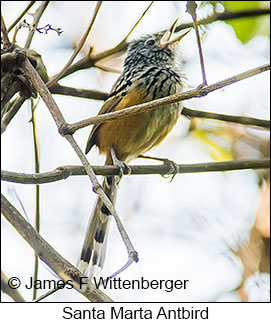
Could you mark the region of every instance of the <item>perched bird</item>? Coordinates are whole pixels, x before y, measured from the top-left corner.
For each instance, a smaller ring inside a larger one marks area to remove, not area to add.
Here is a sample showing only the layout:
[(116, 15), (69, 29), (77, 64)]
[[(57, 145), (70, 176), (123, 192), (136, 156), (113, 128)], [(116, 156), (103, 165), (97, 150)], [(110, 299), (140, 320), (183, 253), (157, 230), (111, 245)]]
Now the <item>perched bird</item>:
[[(114, 85), (108, 98), (103, 105), (98, 114), (102, 114), (120, 110), (128, 107), (182, 92), (186, 86), (185, 78), (180, 69), (180, 64), (178, 60), (178, 43), (189, 31), (189, 30), (172, 39), (177, 23), (177, 19), (167, 32), (141, 36), (138, 40), (132, 41), (128, 47), (127, 54), (124, 64), (124, 70)], [(152, 110), (94, 126), (88, 138), (85, 153), (89, 152), (91, 148), (95, 145), (99, 148), (99, 152), (106, 155), (106, 165), (127, 163), (148, 151), (157, 145), (165, 138), (177, 121), (181, 111), (182, 104), (178, 102)], [(98, 197), (88, 227), (79, 262), (79, 269), (90, 277), (97, 273), (97, 267), (103, 268), (107, 236), (107, 230), (110, 212)], [(115, 177), (108, 177), (104, 179), (103, 186), (105, 193), (114, 205), (118, 181)]]

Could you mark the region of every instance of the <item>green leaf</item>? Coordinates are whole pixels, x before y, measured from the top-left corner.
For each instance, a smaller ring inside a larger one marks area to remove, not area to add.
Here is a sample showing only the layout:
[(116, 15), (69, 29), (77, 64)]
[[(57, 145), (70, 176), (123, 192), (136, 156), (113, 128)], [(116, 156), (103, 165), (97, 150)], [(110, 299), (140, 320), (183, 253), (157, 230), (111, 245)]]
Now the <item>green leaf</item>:
[[(232, 26), (235, 32), (236, 36), (242, 43), (246, 43), (254, 37), (258, 35), (265, 35), (270, 37), (270, 33), (269, 29), (270, 25), (270, 16), (260, 16), (258, 17), (253, 17), (236, 19), (225, 22)], [(270, 1), (224, 1), (224, 5), (227, 10), (237, 11), (238, 10), (246, 10), (260, 8), (266, 8), (270, 7)]]

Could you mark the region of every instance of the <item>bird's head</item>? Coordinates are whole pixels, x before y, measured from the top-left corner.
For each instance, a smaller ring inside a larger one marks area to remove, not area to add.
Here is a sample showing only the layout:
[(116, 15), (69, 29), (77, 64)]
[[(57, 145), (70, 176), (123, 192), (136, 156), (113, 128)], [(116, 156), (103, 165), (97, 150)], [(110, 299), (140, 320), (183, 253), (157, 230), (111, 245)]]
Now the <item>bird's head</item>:
[(128, 48), (127, 56), (125, 62), (125, 66), (130, 68), (134, 65), (155, 64), (161, 64), (165, 65), (170, 64), (174, 64), (177, 52), (177, 46), (182, 38), (190, 31), (190, 29), (173, 38), (173, 34), (176, 28), (178, 18), (169, 29), (165, 32), (161, 32), (153, 34), (141, 36), (140, 38), (131, 42)]

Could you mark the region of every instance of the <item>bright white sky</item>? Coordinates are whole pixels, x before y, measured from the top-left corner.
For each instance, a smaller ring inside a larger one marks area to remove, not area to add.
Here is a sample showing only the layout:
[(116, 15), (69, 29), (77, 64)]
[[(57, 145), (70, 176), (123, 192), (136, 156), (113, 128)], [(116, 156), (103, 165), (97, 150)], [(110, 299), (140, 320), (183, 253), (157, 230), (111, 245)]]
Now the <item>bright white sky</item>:
[[(229, 250), (245, 239), (254, 219), (259, 200), (257, 177), (253, 170), (222, 173), (208, 173), (176, 176), (172, 184), (159, 176), (137, 176), (125, 177), (120, 185), (117, 207), (140, 258), (139, 264), (134, 264), (120, 276), (124, 279), (189, 279), (190, 283), (187, 289), (176, 292), (116, 290), (106, 291), (109, 296), (118, 301), (195, 301), (236, 300), (236, 295), (229, 294), (241, 281), (242, 269), (240, 262)], [(75, 265), (83, 242), (83, 237), (95, 197), (87, 177), (74, 177), (57, 183), (41, 185), (41, 235), (61, 254)], [(203, 41), (207, 78), (209, 84), (269, 62), (269, 38), (257, 37), (244, 46), (236, 39), (232, 28), (224, 23), (220, 22), (208, 26)], [(71, 43), (77, 43), (90, 20), (94, 2), (54, 1), (49, 6), (41, 20), (40, 25), (52, 24), (65, 30), (59, 38), (53, 31), (46, 35), (36, 34), (31, 47), (41, 54), (51, 77), (62, 68), (72, 53)], [(186, 106), (203, 110), (264, 118), (269, 118), (269, 73), (265, 72), (202, 98), (186, 101)], [(149, 3), (145, 1), (103, 2), (89, 40), (97, 52), (110, 48), (120, 41), (142, 13)], [(29, 107), (25, 104), (2, 136), (2, 170), (34, 173), (32, 134)], [(40, 149), (41, 171), (50, 171), (61, 165), (79, 165), (79, 160), (67, 142), (59, 134), (48, 110), (41, 101), (37, 109), (37, 120)], [(165, 142), (148, 154), (169, 158), (178, 163), (209, 162), (213, 160), (200, 142), (188, 133), (189, 122), (182, 117)], [(9, 276), (19, 276), (26, 284), (33, 271), (33, 251), (6, 221), (2, 219), (2, 270)], [(130, 40), (145, 32), (149, 33), (167, 28), (179, 16), (181, 22), (190, 22), (190, 17), (185, 11), (185, 2), (157, 1), (131, 36)], [(118, 74), (93, 69), (79, 72), (63, 80), (61, 84), (82, 88), (109, 91)], [(96, 114), (103, 102), (60, 96), (53, 96), (68, 122), (75, 122)], [(188, 78), (190, 86), (197, 86), (202, 82), (194, 31), (181, 42), (180, 51), (184, 71)], [(30, 222), (34, 221), (34, 187), (3, 182), (2, 193), (23, 213), (16, 195), (21, 200)], [(106, 264), (103, 272), (104, 276), (116, 271), (127, 259), (126, 251), (112, 220)], [(3, 1), (1, 6), (7, 27), (27, 3)], [(85, 301), (76, 291), (64, 290), (50, 297), (47, 301)], [(75, 138), (84, 150), (90, 128), (77, 131)], [(102, 164), (103, 159), (94, 148), (88, 157), (92, 165)], [(40, 265), (40, 278), (53, 279), (46, 266)], [(27, 30), (21, 30), (18, 36), (18, 44), (23, 45)], [(32, 291), (21, 289), (21, 293), (27, 300), (31, 299)], [(116, 60), (114, 67), (121, 69), (121, 61)], [(269, 134), (258, 130), (264, 138)], [(265, 295), (266, 290), (262, 287), (260, 295)], [(228, 141), (222, 140), (222, 145), (228, 145)], [(31, 23), (31, 16), (26, 16), (27, 21)], [(205, 16), (208, 6), (205, 13), (199, 13), (199, 17)], [(140, 160), (133, 163), (147, 163)]]

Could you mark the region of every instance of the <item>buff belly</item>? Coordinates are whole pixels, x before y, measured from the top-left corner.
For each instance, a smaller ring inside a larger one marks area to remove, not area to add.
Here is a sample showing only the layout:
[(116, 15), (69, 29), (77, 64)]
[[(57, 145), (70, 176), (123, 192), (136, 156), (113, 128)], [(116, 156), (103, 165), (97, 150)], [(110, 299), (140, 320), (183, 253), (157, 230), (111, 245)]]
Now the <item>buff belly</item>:
[(104, 124), (100, 129), (98, 146), (101, 152), (108, 155), (112, 146), (118, 159), (127, 162), (138, 157), (139, 155), (144, 153), (160, 143), (167, 135), (175, 124), (178, 119), (180, 108), (180, 104), (173, 104), (169, 107), (163, 107), (118, 120), (112, 121)]

